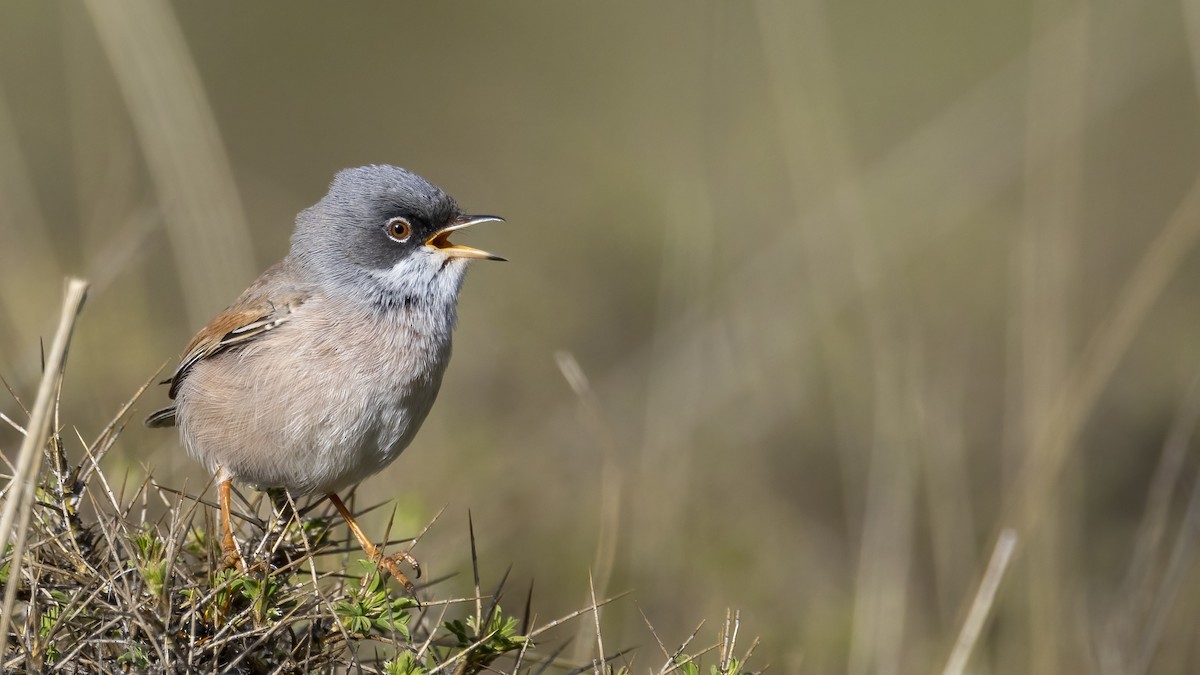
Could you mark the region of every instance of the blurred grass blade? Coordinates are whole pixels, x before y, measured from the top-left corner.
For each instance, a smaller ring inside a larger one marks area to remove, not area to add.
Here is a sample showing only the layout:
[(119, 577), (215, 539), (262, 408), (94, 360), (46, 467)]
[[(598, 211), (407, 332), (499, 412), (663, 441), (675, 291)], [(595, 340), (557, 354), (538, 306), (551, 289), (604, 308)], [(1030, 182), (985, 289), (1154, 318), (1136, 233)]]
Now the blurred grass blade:
[(1078, 359), (1067, 380), (1060, 389), (1035, 436), (1007, 514), (1010, 518), (1015, 516), (1027, 527), (1035, 526), (1060, 478), (1060, 473), (1090, 413), (1158, 298), (1200, 240), (1200, 176), (1197, 176), (1168, 222), (1151, 243), (1128, 277), (1107, 317), (1094, 332), (1084, 352)]
[(157, 192), (182, 285), (185, 304), (192, 324), (203, 325), (215, 305), (236, 296), (255, 272), (252, 244), (226, 153), (196, 66), (187, 50), (184, 36), (168, 4), (160, 0), (136, 0), (118, 3), (90, 0), (84, 3), (94, 23), (123, 94)]
[(1000, 533), (984, 576), (944, 671), (942, 675), (961, 675), (964, 671), (971, 652), (983, 628), (996, 594), (1017, 542), (1017, 536), (1014, 530), (1006, 529)]

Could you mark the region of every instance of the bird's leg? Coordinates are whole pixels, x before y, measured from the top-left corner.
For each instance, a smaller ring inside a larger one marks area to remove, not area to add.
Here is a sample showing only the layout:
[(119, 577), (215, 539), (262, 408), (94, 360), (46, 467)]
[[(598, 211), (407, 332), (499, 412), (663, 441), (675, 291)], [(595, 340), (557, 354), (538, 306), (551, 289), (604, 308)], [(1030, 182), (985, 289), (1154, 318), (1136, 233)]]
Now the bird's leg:
[(222, 564), (227, 568), (236, 568), (241, 566), (241, 559), (233, 536), (231, 524), (231, 479), (222, 475), (218, 488), (222, 537), (221, 547), (222, 551)]
[(347, 523), (348, 527), (372, 561), (378, 560), (383, 567), (412, 594), (415, 590), (415, 586), (399, 568), (398, 560), (402, 560), (413, 568), (418, 579), (420, 575), (420, 566), (414, 558), (406, 552), (398, 553), (392, 556), (383, 556), (381, 550), (370, 541), (360, 528), (348, 509), (335, 493), (329, 493), (328, 497), (332, 503)]

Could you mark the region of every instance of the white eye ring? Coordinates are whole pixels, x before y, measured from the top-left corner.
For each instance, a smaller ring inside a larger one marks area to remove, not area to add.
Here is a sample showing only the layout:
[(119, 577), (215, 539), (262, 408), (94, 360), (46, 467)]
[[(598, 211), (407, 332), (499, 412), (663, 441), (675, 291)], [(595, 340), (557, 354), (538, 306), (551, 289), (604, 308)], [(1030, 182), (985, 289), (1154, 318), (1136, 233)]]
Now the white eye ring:
[(406, 242), (412, 234), (412, 227), (408, 220), (402, 217), (396, 217), (387, 221), (386, 230), (388, 236), (395, 241), (402, 243)]

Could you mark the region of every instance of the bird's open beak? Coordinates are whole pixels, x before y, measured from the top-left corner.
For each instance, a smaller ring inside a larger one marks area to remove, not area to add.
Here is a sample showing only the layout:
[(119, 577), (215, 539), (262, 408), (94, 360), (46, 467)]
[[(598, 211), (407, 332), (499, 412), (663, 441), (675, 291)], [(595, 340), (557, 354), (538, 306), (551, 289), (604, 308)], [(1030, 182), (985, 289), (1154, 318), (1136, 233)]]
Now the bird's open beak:
[(449, 236), (454, 232), (476, 224), (490, 221), (504, 222), (503, 218), (491, 215), (461, 215), (447, 226), (436, 233), (425, 242), (425, 244), (449, 256), (472, 259), (482, 259), (500, 261), (505, 261), (505, 258), (474, 248), (454, 244), (449, 241)]

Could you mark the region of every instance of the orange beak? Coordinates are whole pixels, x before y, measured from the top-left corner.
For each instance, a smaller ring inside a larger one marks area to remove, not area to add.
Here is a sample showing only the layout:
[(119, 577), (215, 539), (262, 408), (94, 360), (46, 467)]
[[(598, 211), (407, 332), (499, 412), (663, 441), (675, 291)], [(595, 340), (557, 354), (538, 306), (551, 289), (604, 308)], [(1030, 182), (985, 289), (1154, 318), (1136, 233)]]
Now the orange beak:
[(502, 217), (490, 215), (461, 215), (446, 227), (440, 230), (427, 240), (425, 244), (447, 255), (454, 257), (473, 259), (482, 259), (500, 261), (505, 261), (505, 258), (478, 249), (454, 244), (448, 239), (452, 233), (479, 223), (488, 222), (505, 222)]

